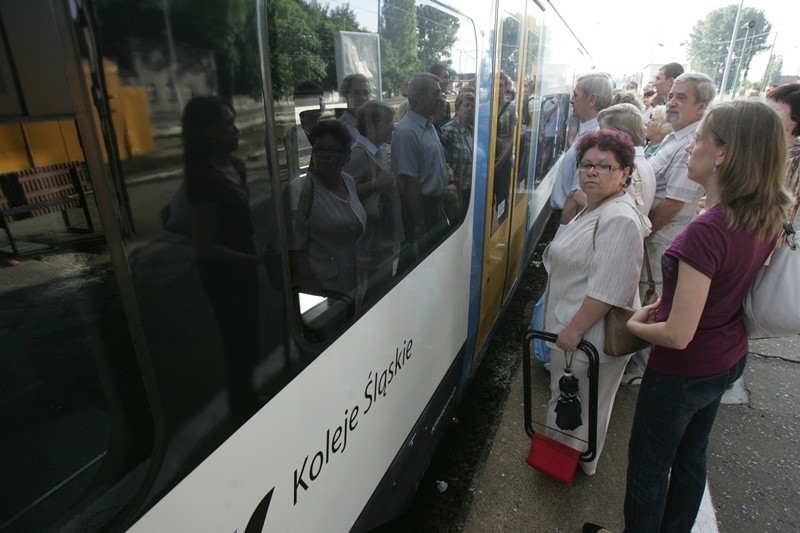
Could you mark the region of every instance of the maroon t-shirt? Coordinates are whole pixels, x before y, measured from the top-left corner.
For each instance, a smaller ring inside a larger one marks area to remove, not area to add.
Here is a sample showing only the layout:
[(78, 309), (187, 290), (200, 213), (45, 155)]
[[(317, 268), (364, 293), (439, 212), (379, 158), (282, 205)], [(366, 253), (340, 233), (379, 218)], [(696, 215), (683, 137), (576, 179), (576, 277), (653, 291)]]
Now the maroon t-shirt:
[(649, 359), (648, 368), (663, 374), (685, 376), (705, 376), (723, 372), (734, 366), (748, 351), (748, 337), (743, 321), (743, 302), (756, 274), (774, 248), (775, 238), (763, 242), (747, 230), (730, 231), (726, 226), (724, 207), (715, 206), (693, 220), (666, 250), (662, 259), (663, 291), (656, 317), (657, 322), (666, 321), (671, 309), (677, 282), (679, 260), (682, 261), (711, 279), (708, 296), (694, 338), (683, 351), (655, 345)]

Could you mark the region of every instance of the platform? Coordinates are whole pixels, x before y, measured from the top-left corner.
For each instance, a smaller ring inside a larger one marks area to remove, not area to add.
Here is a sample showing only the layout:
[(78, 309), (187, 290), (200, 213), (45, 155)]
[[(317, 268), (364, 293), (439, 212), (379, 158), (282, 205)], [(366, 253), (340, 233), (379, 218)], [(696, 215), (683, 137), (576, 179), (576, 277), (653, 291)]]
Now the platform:
[[(709, 451), (708, 493), (693, 533), (754, 531), (791, 532), (800, 530), (800, 508), (796, 505), (800, 488), (800, 449), (797, 445), (800, 420), (798, 385), (800, 381), (800, 337), (752, 341), (742, 387), (731, 390), (723, 401), (712, 435)], [(585, 521), (603, 524), (613, 532), (621, 532), (624, 526), (622, 513), (628, 439), (638, 388), (621, 386), (617, 396), (605, 446), (595, 475), (589, 478), (579, 468), (571, 487), (560, 485), (532, 469), (524, 462), (531, 442), (524, 430), (523, 413), (522, 372), (520, 367), (514, 379), (502, 418), (475, 486), (475, 492), (464, 529), (468, 532), (580, 532)], [(540, 364), (535, 363), (532, 369), (534, 420), (543, 421), (549, 377)]]

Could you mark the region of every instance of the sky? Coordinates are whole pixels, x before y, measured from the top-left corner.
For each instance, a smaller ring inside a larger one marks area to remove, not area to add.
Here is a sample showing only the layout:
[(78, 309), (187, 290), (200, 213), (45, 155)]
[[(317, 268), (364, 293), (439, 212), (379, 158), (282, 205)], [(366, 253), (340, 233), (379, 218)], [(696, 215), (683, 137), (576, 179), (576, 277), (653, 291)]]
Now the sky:
[[(686, 46), (680, 44), (689, 40), (692, 27), (714, 9), (733, 4), (738, 5), (737, 0), (672, 0), (662, 3), (637, 0), (610, 0), (606, 2), (589, 2), (585, 0), (567, 0), (554, 3), (594, 58), (596, 68), (616, 76), (633, 75), (650, 63), (659, 64), (676, 61), (688, 66), (686, 58)], [(796, 0), (744, 0), (744, 6), (762, 10), (772, 26), (772, 33), (767, 41), (770, 45), (777, 34), (775, 53), (783, 56), (783, 75), (800, 75), (800, 32), (796, 30), (800, 15), (800, 3)], [(748, 78), (754, 81), (762, 79), (770, 53), (766, 51), (753, 58)]]

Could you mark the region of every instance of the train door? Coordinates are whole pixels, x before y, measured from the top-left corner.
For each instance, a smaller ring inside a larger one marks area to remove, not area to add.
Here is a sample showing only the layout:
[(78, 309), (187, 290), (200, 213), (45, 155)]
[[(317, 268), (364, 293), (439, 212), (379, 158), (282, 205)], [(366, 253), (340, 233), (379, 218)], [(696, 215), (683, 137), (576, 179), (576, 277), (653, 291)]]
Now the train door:
[[(482, 268), (480, 321), (478, 332), (478, 346), (483, 344), (518, 274), (524, 246), (528, 199), (528, 173), (531, 145), (525, 134), (533, 118), (525, 101), (534, 96), (526, 87), (534, 87), (538, 66), (539, 33), (535, 22), (527, 20), (525, 16), (526, 3), (518, 0), (506, 0), (499, 3), (493, 62), (497, 67), (493, 74), (490, 100), (482, 104), (489, 115), (489, 165), (487, 176), (486, 216), (484, 222), (484, 252)], [(539, 9), (530, 1), (529, 10), (538, 13)]]

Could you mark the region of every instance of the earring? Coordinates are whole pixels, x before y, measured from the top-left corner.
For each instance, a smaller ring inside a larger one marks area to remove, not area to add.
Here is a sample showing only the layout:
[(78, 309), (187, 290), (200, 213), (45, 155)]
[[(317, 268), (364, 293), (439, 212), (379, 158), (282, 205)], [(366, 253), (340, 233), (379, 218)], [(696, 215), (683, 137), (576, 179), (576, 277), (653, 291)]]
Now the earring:
[(715, 165), (714, 164), (713, 171), (711, 172), (715, 173), (717, 172), (717, 168), (719, 168)]

